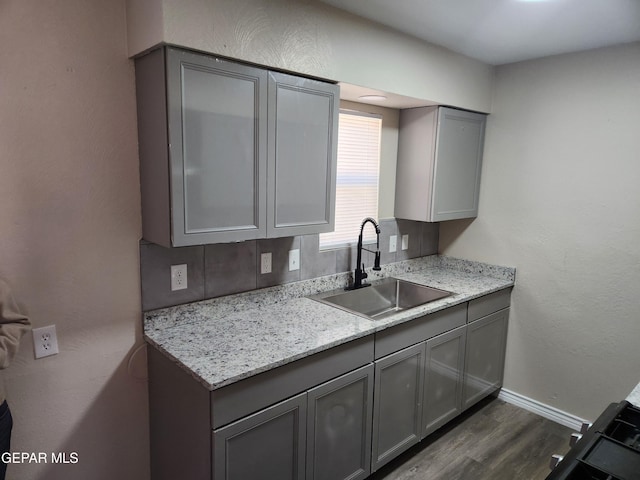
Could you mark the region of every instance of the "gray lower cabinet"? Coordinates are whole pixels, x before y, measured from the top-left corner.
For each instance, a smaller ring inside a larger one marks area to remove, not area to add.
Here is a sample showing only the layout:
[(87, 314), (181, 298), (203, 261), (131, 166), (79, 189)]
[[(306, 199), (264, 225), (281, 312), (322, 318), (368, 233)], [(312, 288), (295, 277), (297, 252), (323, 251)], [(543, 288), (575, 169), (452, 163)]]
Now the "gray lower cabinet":
[(464, 410), (501, 387), (503, 378), (510, 293), (509, 288), (473, 300), (376, 333), (376, 348), (374, 402), (374, 421), (372, 447), (372, 472), (377, 469), (460, 414)]
[(463, 393), (463, 409), (468, 408), (476, 403), (502, 386), (504, 370), (509, 309), (506, 308), (469, 323), (467, 331), (465, 362), (465, 373)]
[(426, 341), (425, 372), (423, 422), (422, 439), (458, 415), (462, 410), (462, 391), (464, 370), (465, 340), (467, 332), (467, 327), (463, 326)]
[(143, 238), (166, 247), (174, 247), (326, 232), (333, 229), (339, 100), (339, 87), (333, 84), (276, 72), (174, 47), (162, 47), (136, 59), (136, 84), (143, 226)]
[(215, 479), (236, 480), (270, 480), (274, 479), (291, 480), (300, 480), (305, 478), (306, 426), (306, 394), (301, 394), (217, 430), (213, 434)]
[(281, 480), (353, 480), (364, 479), (370, 474), (373, 379), (374, 368), (371, 364), (327, 382), (306, 392), (215, 430), (213, 434), (214, 456), (214, 471), (216, 480)]
[(154, 348), (148, 351), (151, 440), (151, 471), (153, 480), (180, 478), (226, 480), (264, 479), (353, 480), (363, 479), (483, 398), (500, 388), (503, 380), (510, 297), (510, 289), (505, 289), (389, 328), (211, 391), (207, 390), (186, 372)]
[(373, 405), (373, 381), (374, 369), (373, 365), (369, 365), (308, 391), (307, 450), (307, 480), (357, 480), (366, 478), (370, 474), (372, 413)]
[(466, 329), (466, 325), (457, 328), (405, 349), (376, 361), (376, 373), (374, 418), (373, 467), (374, 471), (458, 415), (462, 410), (462, 398)]
[(419, 441), (421, 437), (422, 401), (423, 390), (425, 343), (423, 342), (387, 356), (375, 362), (374, 415), (372, 457), (372, 472), (376, 470)]

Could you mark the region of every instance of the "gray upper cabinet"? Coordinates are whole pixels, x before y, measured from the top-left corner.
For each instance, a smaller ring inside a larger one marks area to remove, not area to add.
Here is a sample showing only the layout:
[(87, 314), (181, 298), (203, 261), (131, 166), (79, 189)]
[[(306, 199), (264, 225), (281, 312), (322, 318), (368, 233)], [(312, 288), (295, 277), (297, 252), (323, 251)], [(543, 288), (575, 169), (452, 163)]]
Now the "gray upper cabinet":
[(485, 131), (486, 115), (444, 107), (419, 107), (400, 111), (400, 122), (396, 184), (395, 216), (399, 218), (431, 222), (476, 217), (478, 213), (479, 192)]
[(143, 237), (147, 240), (168, 247), (240, 241), (262, 238), (322, 232), (333, 230), (338, 106), (338, 85), (271, 72), (257, 67), (232, 62), (207, 55), (164, 46), (136, 60), (136, 76), (143, 226)]
[(157, 50), (137, 60), (136, 65), (143, 229), (145, 239), (164, 246), (180, 246), (245, 240), (264, 237), (266, 233), (266, 201), (267, 159), (267, 72), (257, 68), (224, 61), (208, 56), (171, 48)]
[(336, 85), (281, 73), (269, 72), (269, 149), (267, 223), (267, 236), (276, 237), (328, 232), (334, 230), (335, 190), (339, 102), (339, 91)]

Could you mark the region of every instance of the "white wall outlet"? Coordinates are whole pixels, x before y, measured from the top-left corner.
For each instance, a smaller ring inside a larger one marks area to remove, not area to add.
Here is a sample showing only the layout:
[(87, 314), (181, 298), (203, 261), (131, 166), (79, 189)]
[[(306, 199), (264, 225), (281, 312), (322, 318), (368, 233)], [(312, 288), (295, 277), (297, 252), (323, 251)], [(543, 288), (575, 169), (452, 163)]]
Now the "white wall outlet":
[(299, 249), (289, 250), (289, 271), (292, 271), (299, 270), (300, 266), (300, 251)]
[(402, 250), (406, 250), (408, 249), (409, 241), (409, 235), (407, 234), (403, 235), (402, 236), (402, 247), (401, 245)]
[(262, 253), (261, 256), (261, 274), (267, 274), (272, 272), (272, 255), (271, 251), (266, 253)]
[(396, 252), (397, 248), (397, 235), (392, 235), (391, 237), (390, 235), (389, 248), (389, 253), (391, 253)]
[(186, 289), (188, 288), (187, 277), (187, 264), (182, 264), (178, 265), (171, 265), (171, 290), (173, 291)]
[(38, 328), (32, 330), (34, 345), (34, 353), (36, 359), (54, 355), (59, 353), (56, 330), (54, 325)]

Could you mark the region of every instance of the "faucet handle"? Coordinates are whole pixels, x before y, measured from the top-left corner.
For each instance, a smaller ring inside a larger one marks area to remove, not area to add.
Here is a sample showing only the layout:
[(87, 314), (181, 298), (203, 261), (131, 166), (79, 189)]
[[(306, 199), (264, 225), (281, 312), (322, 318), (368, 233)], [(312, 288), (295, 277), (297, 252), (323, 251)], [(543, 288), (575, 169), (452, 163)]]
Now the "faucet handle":
[(361, 279), (369, 278), (368, 277), (368, 275), (365, 270), (364, 263), (362, 264), (362, 268)]

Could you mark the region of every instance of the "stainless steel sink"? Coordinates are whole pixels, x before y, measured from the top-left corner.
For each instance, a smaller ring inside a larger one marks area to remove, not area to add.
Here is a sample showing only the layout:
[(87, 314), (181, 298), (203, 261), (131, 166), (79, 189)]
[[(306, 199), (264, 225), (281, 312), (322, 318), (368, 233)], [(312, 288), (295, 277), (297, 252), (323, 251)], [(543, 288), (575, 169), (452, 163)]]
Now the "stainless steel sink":
[(425, 286), (394, 278), (388, 278), (374, 283), (368, 287), (347, 291), (334, 291), (312, 296), (310, 298), (329, 305), (375, 320), (385, 318), (398, 312), (416, 307), (452, 295), (452, 293), (447, 291)]

